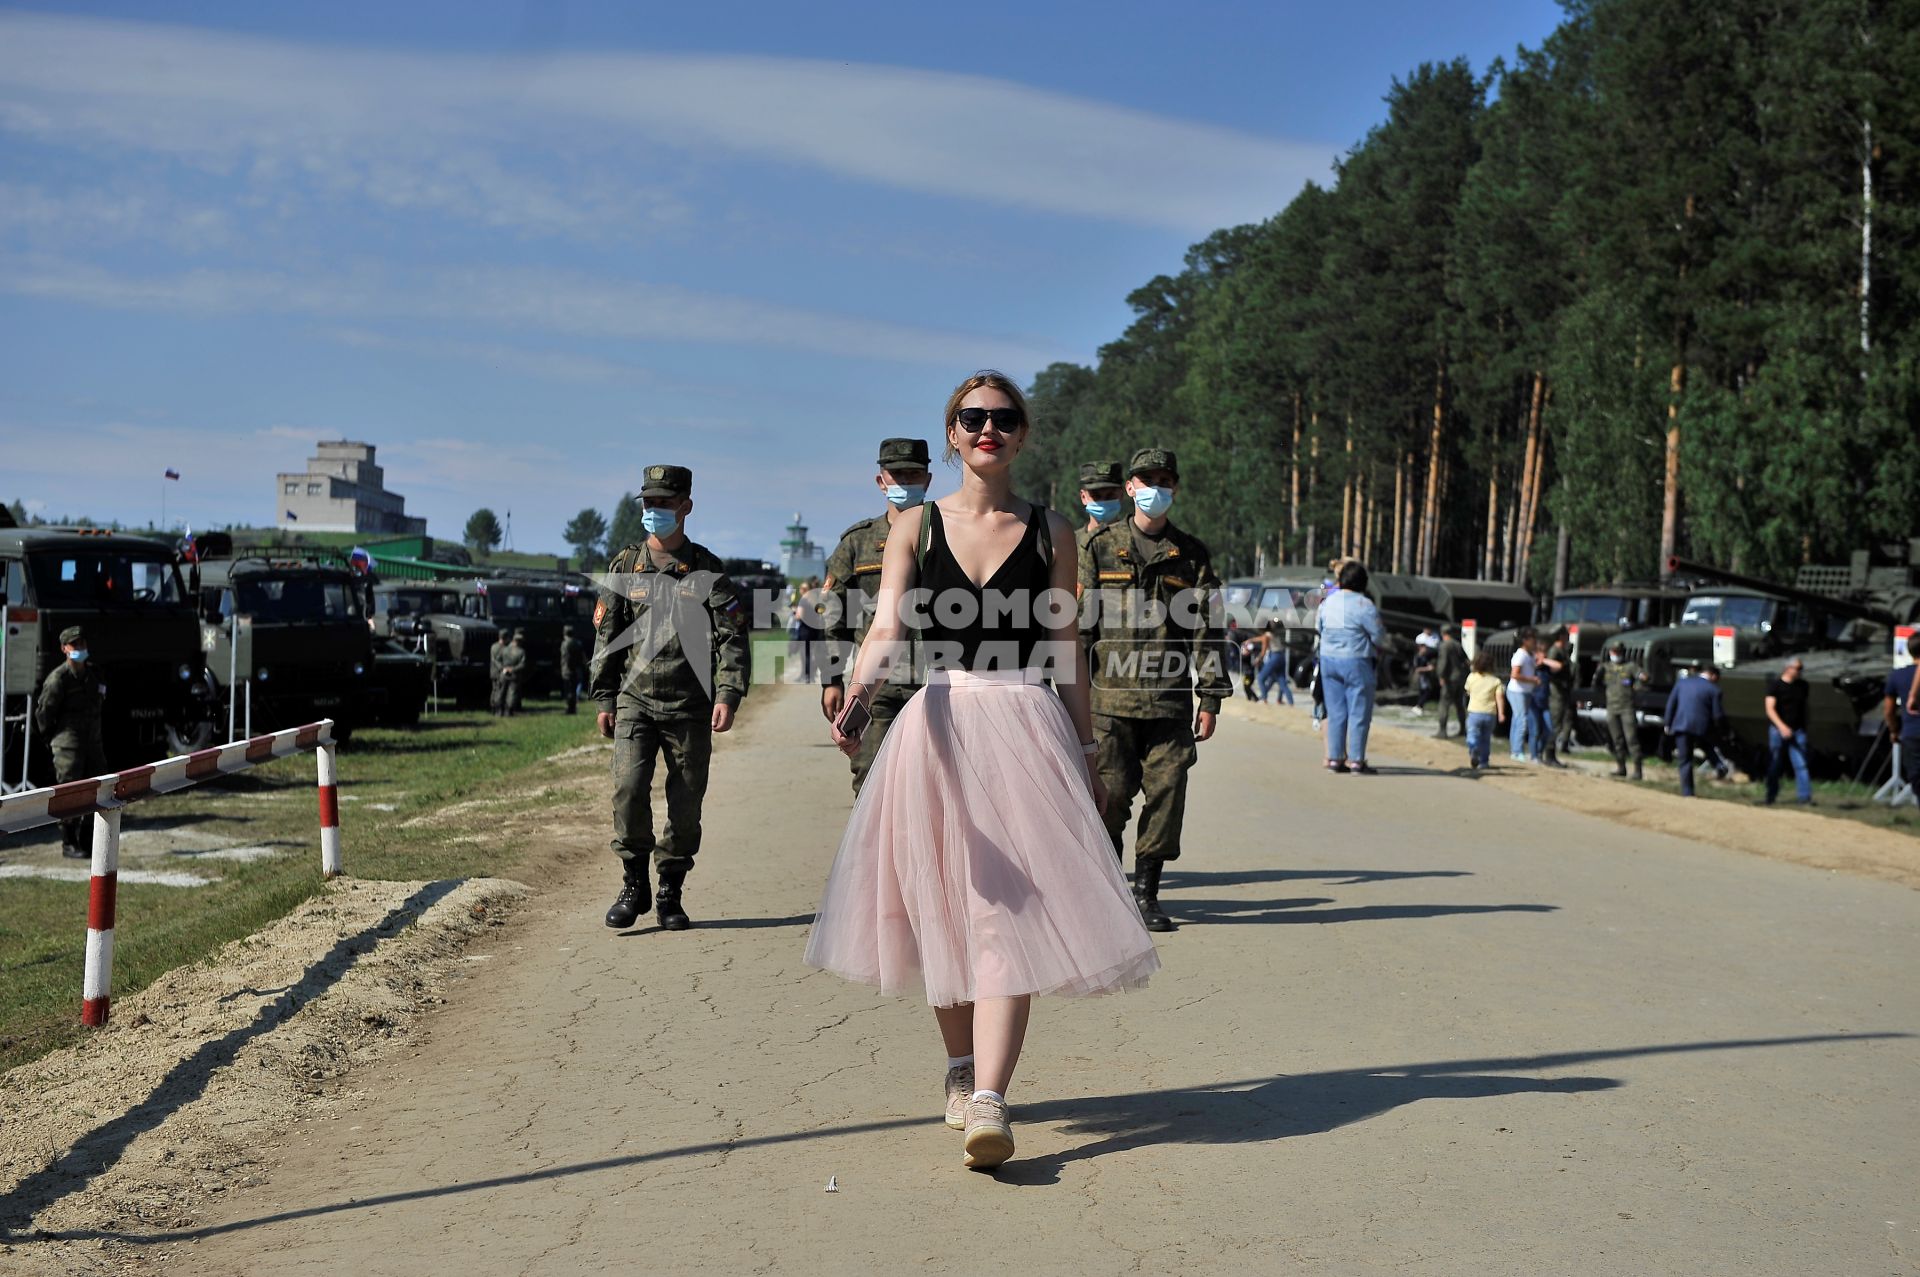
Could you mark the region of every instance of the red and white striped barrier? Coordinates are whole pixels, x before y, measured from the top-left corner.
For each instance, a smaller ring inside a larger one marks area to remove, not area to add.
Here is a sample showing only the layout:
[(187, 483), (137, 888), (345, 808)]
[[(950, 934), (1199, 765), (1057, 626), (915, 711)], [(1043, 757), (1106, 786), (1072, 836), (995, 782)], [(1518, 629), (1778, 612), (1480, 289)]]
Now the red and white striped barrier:
[(115, 773), (0, 797), (0, 834), (12, 834), (93, 813), (94, 820), (83, 994), (82, 1023), (97, 1027), (107, 1023), (110, 995), (122, 807), (141, 799), (184, 789), (214, 776), (237, 773), (273, 759), (312, 749), (317, 755), (323, 874), (330, 878), (343, 873), (332, 723), (330, 719)]

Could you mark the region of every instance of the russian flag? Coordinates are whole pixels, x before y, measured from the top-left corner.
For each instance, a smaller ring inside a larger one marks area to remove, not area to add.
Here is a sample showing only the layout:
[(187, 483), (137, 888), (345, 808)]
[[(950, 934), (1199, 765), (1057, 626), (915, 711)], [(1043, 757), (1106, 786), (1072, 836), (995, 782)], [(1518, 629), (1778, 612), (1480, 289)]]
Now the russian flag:
[(284, 518), (290, 521), (298, 521), (298, 517), (297, 514), (290, 510), (284, 512)]
[(171, 468), (167, 468), (164, 472), (164, 477), (169, 480), (178, 480), (182, 477), (179, 472)]
[(364, 574), (371, 569), (371, 557), (368, 551), (361, 547), (354, 546), (349, 553), (348, 558), (351, 569), (357, 573)]

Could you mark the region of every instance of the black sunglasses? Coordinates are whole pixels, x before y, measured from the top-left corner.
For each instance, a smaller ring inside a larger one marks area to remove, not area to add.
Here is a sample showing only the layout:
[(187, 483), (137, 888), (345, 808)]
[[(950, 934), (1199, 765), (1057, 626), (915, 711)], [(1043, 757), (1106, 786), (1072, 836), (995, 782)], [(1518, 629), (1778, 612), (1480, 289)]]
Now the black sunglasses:
[(981, 432), (989, 422), (997, 429), (1008, 431), (1018, 428), (1024, 421), (1023, 415), (1019, 409), (1010, 407), (989, 409), (974, 407), (960, 409), (956, 415), (957, 424), (968, 433), (976, 434)]

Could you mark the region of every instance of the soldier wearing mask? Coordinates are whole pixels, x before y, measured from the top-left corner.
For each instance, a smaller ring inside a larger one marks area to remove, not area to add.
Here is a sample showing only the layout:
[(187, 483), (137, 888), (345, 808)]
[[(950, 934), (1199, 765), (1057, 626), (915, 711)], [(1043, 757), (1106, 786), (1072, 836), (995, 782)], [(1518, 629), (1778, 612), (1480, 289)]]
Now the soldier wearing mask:
[(1217, 613), (1220, 584), (1205, 543), (1174, 526), (1167, 517), (1179, 484), (1176, 454), (1160, 447), (1136, 451), (1127, 468), (1126, 494), (1133, 500), (1134, 517), (1094, 531), (1081, 548), (1078, 587), (1082, 597), (1081, 630), (1092, 664), (1091, 700), (1098, 774), (1109, 795), (1104, 817), (1116, 854), (1120, 856), (1136, 793), (1143, 797), (1136, 839), (1134, 893), (1147, 929), (1165, 932), (1175, 928), (1157, 899), (1164, 863), (1179, 857), (1188, 771), (1197, 759), (1196, 743), (1213, 735), (1222, 699), (1233, 695)]
[(527, 635), (524, 628), (516, 628), (509, 645), (500, 657), (502, 714), (511, 717), (520, 710), (522, 703), (522, 685), (528, 661), (528, 654), (526, 648)]
[(1616, 761), (1615, 776), (1626, 777), (1628, 756), (1631, 752), (1634, 780), (1644, 780), (1644, 758), (1634, 704), (1634, 694), (1648, 683), (1647, 677), (1637, 662), (1627, 660), (1624, 643), (1617, 639), (1608, 646), (1606, 657), (1596, 668), (1594, 687), (1604, 691), (1607, 728), (1611, 749)]
[(1122, 464), (1117, 460), (1093, 460), (1081, 464), (1079, 497), (1087, 515), (1087, 523), (1075, 533), (1077, 546), (1083, 551), (1090, 537), (1102, 528), (1118, 522), (1126, 512), (1127, 504), (1123, 493)]
[[(887, 505), (885, 512), (847, 527), (829, 559), (822, 590), (834, 600), (827, 607), (826, 641), (830, 657), (821, 696), (821, 712), (830, 724), (836, 720), (845, 704), (844, 670), (851, 665), (855, 644), (865, 641), (872, 624), (872, 608), (878, 595), (884, 549), (889, 533), (905, 515), (923, 505), (931, 479), (929, 445), (925, 439), (897, 437), (883, 440), (878, 448), (876, 483)], [(873, 717), (850, 764), (854, 793), (860, 791), (889, 726), (915, 690), (911, 682), (890, 681), (877, 688), (868, 706)], [(917, 513), (907, 526), (909, 535), (917, 525)]]
[[(692, 925), (682, 903), (683, 885), (701, 845), (701, 808), (708, 781), (712, 734), (728, 732), (748, 687), (750, 662), (749, 612), (717, 555), (687, 537), (682, 525), (693, 508), (691, 471), (677, 465), (646, 466), (641, 493), (646, 541), (621, 548), (609, 565), (609, 585), (596, 606), (591, 688), (600, 732), (615, 741), (612, 849), (622, 862), (623, 887), (604, 919), (609, 927), (628, 928), (648, 909), (648, 856), (654, 859), (660, 886), (653, 902), (663, 930), (684, 930)], [(656, 760), (664, 761), (667, 830), (655, 840), (650, 791)]]
[[(40, 690), (35, 708), (37, 728), (47, 737), (54, 762), (56, 784), (102, 775), (109, 770), (102, 735), (103, 690), (96, 671), (90, 668), (85, 633), (80, 626), (63, 629), (59, 640), (66, 659), (48, 674)], [(62, 853), (67, 859), (89, 858), (92, 815), (61, 820)]]

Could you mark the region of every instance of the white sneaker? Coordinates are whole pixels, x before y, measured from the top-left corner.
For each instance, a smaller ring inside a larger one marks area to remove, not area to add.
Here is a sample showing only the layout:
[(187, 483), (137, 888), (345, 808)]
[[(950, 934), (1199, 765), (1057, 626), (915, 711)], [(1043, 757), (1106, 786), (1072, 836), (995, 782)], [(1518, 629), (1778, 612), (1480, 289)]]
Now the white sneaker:
[(964, 1130), (966, 1126), (966, 1111), (975, 1086), (975, 1075), (972, 1063), (949, 1068), (945, 1076), (945, 1125), (953, 1130)]
[(1015, 1149), (1006, 1104), (1002, 1101), (983, 1097), (970, 1099), (966, 1108), (963, 1164), (970, 1169), (990, 1170), (998, 1167), (1011, 1157)]

